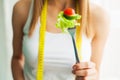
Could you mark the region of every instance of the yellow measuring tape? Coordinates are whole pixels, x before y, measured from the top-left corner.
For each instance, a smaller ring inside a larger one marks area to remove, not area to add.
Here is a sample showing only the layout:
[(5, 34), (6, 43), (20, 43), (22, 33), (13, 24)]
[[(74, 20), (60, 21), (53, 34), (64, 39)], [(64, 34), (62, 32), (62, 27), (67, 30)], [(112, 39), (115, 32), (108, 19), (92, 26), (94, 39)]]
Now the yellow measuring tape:
[[(82, 55), (81, 51), (82, 47), (82, 40), (81, 27), (80, 26), (76, 26), (76, 46), (79, 57), (80, 61), (82, 60)], [(76, 11), (78, 15), (80, 12), (79, 6), (80, 8), (78, 0), (76, 0)], [(80, 19), (79, 18), (78, 23), (80, 23)]]
[[(44, 51), (45, 37), (46, 27), (46, 23), (47, 19), (46, 21), (47, 17), (47, 5), (48, 1), (46, 0), (45, 1), (44, 6), (43, 6), (40, 18), (41, 20), (40, 21), (41, 25), (39, 35), (40, 33), (39, 38), (39, 43), (38, 56), (38, 60), (37, 73), (36, 80), (44, 80), (44, 74), (43, 76), (44, 72)], [(81, 61), (81, 57), (82, 57), (80, 53), (81, 49), (80, 51), (81, 48), (82, 38), (80, 35), (80, 26), (77, 26), (76, 29), (76, 45), (80, 58)], [(79, 12), (79, 8), (78, 7), (79, 7), (77, 3), (77, 12), (78, 10)]]
[(45, 80), (43, 79), (44, 65), (44, 47), (45, 39), (46, 25), (46, 21), (47, 15), (46, 17), (47, 13), (47, 0), (45, 0), (45, 1), (41, 14), (40, 19), (41, 23), (40, 21), (41, 25), (39, 35), (39, 45), (38, 58), (38, 62), (37, 71), (37, 75), (36, 79), (39, 80)]

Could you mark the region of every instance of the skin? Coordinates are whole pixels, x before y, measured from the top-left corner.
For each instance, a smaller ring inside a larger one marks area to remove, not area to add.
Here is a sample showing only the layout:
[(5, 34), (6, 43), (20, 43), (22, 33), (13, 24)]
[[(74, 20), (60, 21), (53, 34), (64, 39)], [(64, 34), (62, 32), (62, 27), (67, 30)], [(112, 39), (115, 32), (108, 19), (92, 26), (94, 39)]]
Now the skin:
[[(108, 23), (109, 25), (109, 20), (107, 15), (105, 11), (98, 6), (94, 5), (90, 6), (91, 10), (90, 17), (90, 27), (92, 27), (93, 31), (93, 35), (91, 36), (92, 40), (91, 46), (92, 48), (92, 52), (91, 61), (89, 62), (81, 62), (73, 65), (73, 69), (72, 71), (76, 76), (82, 76), (80, 77), (79, 78), (81, 80), (98, 80), (99, 74), (99, 70), (103, 53), (103, 50), (105, 45), (109, 30)], [(24, 57), (22, 51), (22, 42), (24, 34), (23, 33), (24, 24), (25, 24), (27, 19), (30, 6), (31, 1), (29, 0), (21, 0), (15, 4), (13, 11), (12, 21), (13, 27), (13, 51), (12, 64), (11, 62), (13, 76), (14, 80), (25, 80), (23, 74)], [(59, 11), (63, 10), (67, 7), (72, 7), (73, 9), (75, 5), (73, 5), (74, 1), (72, 0), (49, 0), (48, 10), (47, 21), (47, 31), (53, 33), (60, 33), (61, 31), (61, 30), (55, 27), (56, 20), (57, 20), (56, 16), (58, 15)], [(51, 10), (55, 11), (53, 12), (49, 11)], [(78, 78), (78, 77), (75, 79), (78, 80)]]

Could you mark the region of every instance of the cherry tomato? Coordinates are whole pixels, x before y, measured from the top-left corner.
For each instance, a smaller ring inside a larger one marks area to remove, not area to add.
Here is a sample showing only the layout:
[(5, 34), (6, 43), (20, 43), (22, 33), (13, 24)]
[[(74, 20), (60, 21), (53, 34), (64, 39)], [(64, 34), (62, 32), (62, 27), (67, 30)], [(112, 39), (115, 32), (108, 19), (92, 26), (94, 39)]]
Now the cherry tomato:
[(70, 8), (68, 8), (64, 10), (64, 14), (68, 16), (71, 16), (75, 14), (75, 13), (74, 9)]

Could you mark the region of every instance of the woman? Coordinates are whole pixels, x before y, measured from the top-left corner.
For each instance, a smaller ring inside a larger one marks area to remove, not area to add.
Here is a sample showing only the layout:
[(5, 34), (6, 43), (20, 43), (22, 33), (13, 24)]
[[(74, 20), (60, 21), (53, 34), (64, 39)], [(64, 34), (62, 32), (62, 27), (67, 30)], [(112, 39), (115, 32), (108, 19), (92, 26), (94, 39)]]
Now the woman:
[[(97, 80), (99, 79), (99, 71), (104, 47), (108, 33), (108, 18), (106, 14), (103, 9), (93, 4), (90, 4), (88, 0), (48, 0), (47, 18), (46, 29), (45, 41), (44, 70), (44, 80), (73, 80), (77, 75), (76, 80)], [(14, 80), (34, 80), (36, 79), (38, 54), (39, 31), (40, 25), (40, 18), (39, 18), (42, 8), (44, 4), (42, 3), (46, 0), (21, 0), (15, 4), (13, 11), (12, 23), (13, 25), (13, 48), (12, 67), (12, 71)], [(82, 15), (81, 25), (82, 41), (83, 39), (82, 46), (83, 61), (80, 62), (75, 64), (74, 53), (70, 35), (69, 34), (65, 34), (61, 32), (61, 29), (56, 28), (55, 25), (57, 20), (57, 16), (59, 12), (69, 7), (75, 9), (76, 1), (79, 3), (80, 15)], [(78, 78), (79, 75), (79, 79)]]

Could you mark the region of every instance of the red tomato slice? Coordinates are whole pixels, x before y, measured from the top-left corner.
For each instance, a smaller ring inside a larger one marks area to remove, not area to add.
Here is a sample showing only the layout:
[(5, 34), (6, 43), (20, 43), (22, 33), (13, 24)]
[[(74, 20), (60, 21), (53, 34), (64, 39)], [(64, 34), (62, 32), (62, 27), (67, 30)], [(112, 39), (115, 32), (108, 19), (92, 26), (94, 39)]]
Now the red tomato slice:
[(68, 8), (64, 10), (64, 14), (68, 16), (71, 16), (75, 14), (75, 13), (74, 9), (70, 8)]

